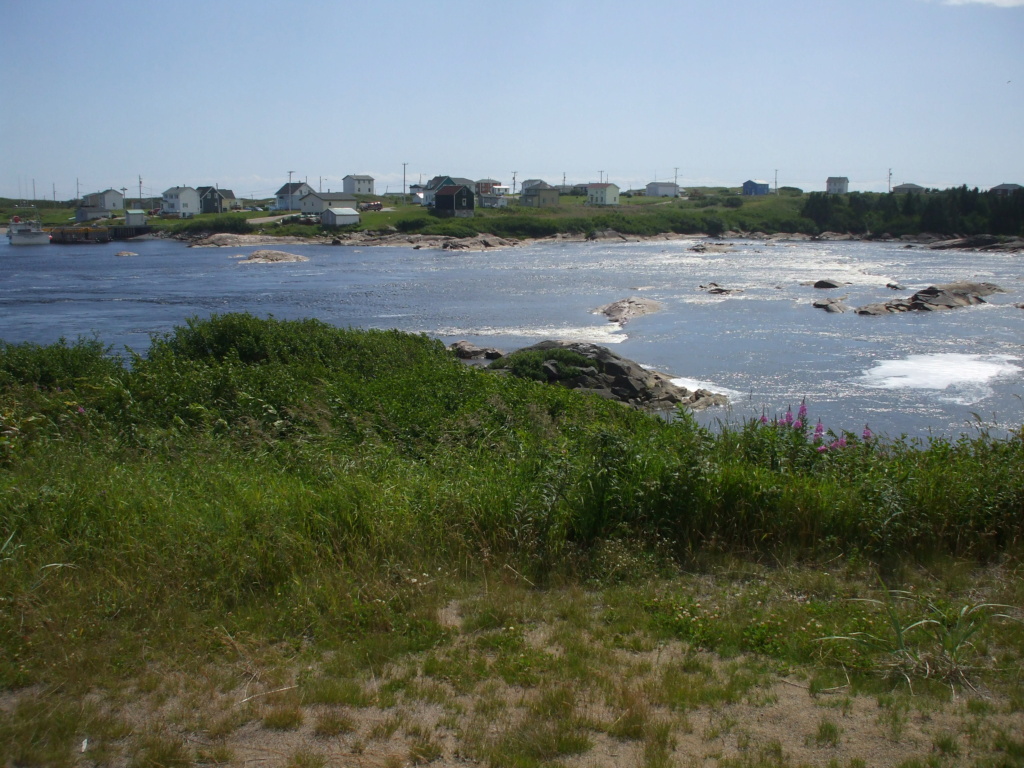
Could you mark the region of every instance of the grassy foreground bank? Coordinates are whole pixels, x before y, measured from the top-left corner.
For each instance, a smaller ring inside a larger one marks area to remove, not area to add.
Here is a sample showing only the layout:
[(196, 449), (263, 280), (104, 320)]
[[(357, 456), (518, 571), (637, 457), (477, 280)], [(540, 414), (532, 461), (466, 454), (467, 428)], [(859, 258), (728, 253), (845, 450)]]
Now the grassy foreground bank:
[[(1024, 435), (911, 444), (813, 430), (814, 414), (710, 434), (684, 416), (670, 423), (600, 399), (466, 367), (427, 337), (226, 315), (188, 323), (127, 362), (108, 355), (101, 342), (0, 346), (0, 743), (4, 763), (178, 765), (199, 761), (242, 764), (247, 754), (235, 743), (254, 728), (284, 764), (325, 765), (340, 746), (410, 762), (452, 761), (457, 753), (493, 765), (559, 765), (615, 743), (638, 765), (678, 765), (688, 726), (709, 750), (724, 738), (720, 765), (779, 765), (826, 762), (863, 695), (878, 696), (889, 737), (910, 727), (916, 693), (950, 716), (923, 750), (948, 762), (975, 749), (981, 766), (1021, 764), (1022, 660), (1020, 545), (1024, 529)], [(779, 676), (792, 676), (819, 709), (807, 739), (794, 746), (742, 730), (731, 707), (766, 706)], [(987, 692), (972, 709), (949, 698)]]

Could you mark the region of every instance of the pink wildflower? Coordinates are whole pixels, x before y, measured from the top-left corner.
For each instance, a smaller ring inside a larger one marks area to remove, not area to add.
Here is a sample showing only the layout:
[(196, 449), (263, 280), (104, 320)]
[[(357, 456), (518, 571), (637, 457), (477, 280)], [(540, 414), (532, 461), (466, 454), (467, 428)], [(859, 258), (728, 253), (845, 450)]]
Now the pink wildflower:
[(798, 411), (797, 418), (802, 421), (805, 421), (807, 416), (808, 410), (806, 404), (806, 398), (803, 398), (800, 407)]
[(836, 442), (835, 445), (841, 449), (847, 447), (847, 442), (845, 436), (841, 436)]
[(799, 417), (793, 424), (793, 428), (796, 430), (801, 430), (803, 427), (803, 423), (802, 421)]
[(822, 444), (817, 447), (817, 451), (820, 453), (823, 453), (829, 450), (829, 446), (827, 446), (823, 444)]
[(866, 423), (862, 435), (863, 440), (868, 441), (872, 440), (873, 434)]
[(813, 436), (815, 441), (819, 441), (822, 440), (824, 432), (824, 426), (819, 418)]
[(789, 407), (784, 418), (784, 425), (788, 426), (792, 425), (793, 421), (793, 415), (790, 407)]
[(766, 424), (768, 423), (768, 419), (766, 415), (764, 408), (762, 411), (762, 415), (760, 418), (760, 423), (762, 424)]
[(79, 405), (76, 411), (80, 414), (85, 414), (85, 410), (83, 406)]

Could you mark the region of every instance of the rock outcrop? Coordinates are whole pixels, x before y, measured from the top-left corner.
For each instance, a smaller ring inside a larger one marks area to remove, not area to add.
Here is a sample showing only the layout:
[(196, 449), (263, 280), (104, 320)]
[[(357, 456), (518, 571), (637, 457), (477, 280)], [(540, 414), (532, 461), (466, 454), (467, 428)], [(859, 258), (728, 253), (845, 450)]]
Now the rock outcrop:
[(957, 282), (943, 285), (930, 286), (905, 299), (896, 299), (888, 302), (871, 304), (857, 308), (857, 314), (866, 315), (880, 315), (910, 311), (932, 311), (950, 309), (986, 303), (983, 297), (996, 293), (1005, 292), (1000, 287), (991, 283)]
[(518, 352), (541, 350), (568, 350), (592, 361), (590, 366), (579, 368), (575, 375), (566, 377), (559, 373), (559, 365), (553, 360), (545, 362), (543, 369), (547, 374), (550, 383), (593, 394), (640, 408), (655, 410), (668, 410), (680, 404), (695, 410), (728, 403), (728, 397), (703, 389), (691, 390), (673, 384), (669, 375), (645, 369), (635, 362), (622, 357), (599, 345), (577, 342), (548, 340), (525, 348)]
[(234, 257), (240, 259), (242, 263), (251, 264), (258, 263), (262, 264), (269, 263), (302, 262), (309, 261), (308, 257), (277, 250), (257, 250), (246, 256), (241, 254)]
[(625, 325), (630, 319), (660, 310), (662, 305), (654, 300), (638, 297), (629, 297), (598, 308), (595, 312), (606, 315), (610, 321)]
[(811, 305), (816, 308), (823, 309), (827, 312), (832, 313), (845, 313), (849, 308), (841, 298), (825, 298), (816, 300)]
[(473, 344), (465, 340), (461, 340), (451, 344), (448, 348), (460, 359), (465, 360), (493, 360), (503, 358), (503, 353), (495, 348), (484, 348)]

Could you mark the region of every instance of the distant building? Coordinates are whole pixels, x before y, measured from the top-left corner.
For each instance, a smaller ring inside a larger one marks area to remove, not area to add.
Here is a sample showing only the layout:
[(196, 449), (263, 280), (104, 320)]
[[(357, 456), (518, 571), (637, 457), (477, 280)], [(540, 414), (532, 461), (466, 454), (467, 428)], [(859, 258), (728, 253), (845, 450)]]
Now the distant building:
[(476, 181), (474, 187), (477, 195), (486, 194), (495, 194), (494, 188), (501, 185), (500, 181), (495, 179), (487, 178)]
[(557, 189), (545, 183), (542, 182), (524, 189), (520, 196), (519, 201), (521, 205), (529, 207), (541, 208), (548, 207), (557, 207), (559, 204), (559, 193)]
[(442, 188), (448, 186), (465, 186), (472, 192), (475, 188), (475, 182), (461, 177), (453, 177), (445, 175), (433, 177), (427, 184), (423, 191), (424, 200), (424, 204), (429, 206), (434, 205), (436, 193)]
[(526, 192), (531, 187), (545, 184), (547, 183), (540, 179), (527, 179), (520, 183), (520, 193)]
[(892, 194), (923, 194), (927, 191), (925, 188), (913, 183), (904, 183), (892, 188)]
[(98, 219), (106, 218), (111, 214), (110, 210), (104, 208), (80, 206), (75, 210), (75, 218), (76, 222), (80, 223)]
[(328, 208), (321, 212), (321, 221), (324, 226), (329, 227), (335, 227), (351, 225), (359, 223), (360, 219), (359, 213), (352, 208), (336, 207), (338, 208)]
[(742, 194), (749, 196), (757, 196), (770, 194), (770, 183), (764, 180), (746, 180), (742, 186)]
[(587, 203), (591, 205), (618, 205), (620, 191), (618, 186), (612, 183), (587, 184)]
[(127, 209), (125, 212), (125, 225), (130, 227), (135, 226), (144, 226), (146, 223), (146, 213), (144, 210), (136, 209)]
[(343, 192), (335, 193), (329, 192), (325, 193), (311, 192), (301, 197), (298, 208), (304, 213), (320, 214), (330, 208), (357, 208), (357, 201), (353, 194)]
[(672, 182), (652, 182), (647, 184), (644, 190), (644, 195), (654, 197), (677, 197), (679, 194), (679, 186)]
[(284, 185), (276, 192), (276, 201), (274, 207), (277, 210), (298, 210), (302, 197), (314, 191), (306, 182), (293, 182)]
[(436, 190), (434, 197), (434, 209), (438, 215), (448, 217), (474, 217), (475, 195), (471, 186), (463, 184), (457, 185), (447, 185)]
[(1011, 196), (1015, 193), (1024, 189), (1020, 184), (1010, 183), (1003, 183), (992, 188), (988, 191), (1000, 196)]
[(91, 193), (83, 196), (80, 207), (87, 208), (103, 209), (107, 211), (119, 210), (124, 208), (124, 197), (122, 193), (113, 189), (108, 189), (102, 192)]
[(168, 215), (176, 215), (182, 218), (189, 218), (196, 215), (201, 211), (199, 192), (192, 187), (171, 187), (162, 194), (161, 213)]
[(504, 208), (508, 207), (510, 197), (505, 194), (476, 194), (476, 204), (482, 208)]
[(846, 177), (828, 177), (826, 181), (826, 192), (829, 194), (847, 194), (849, 191), (849, 179)]
[(221, 189), (211, 186), (203, 186), (196, 188), (200, 198), (201, 213), (222, 213), (222, 212), (240, 208), (240, 204), (231, 190), (225, 189)]
[(348, 175), (343, 178), (343, 191), (350, 194), (366, 194), (371, 195), (375, 194), (374, 189), (374, 178), (367, 175)]

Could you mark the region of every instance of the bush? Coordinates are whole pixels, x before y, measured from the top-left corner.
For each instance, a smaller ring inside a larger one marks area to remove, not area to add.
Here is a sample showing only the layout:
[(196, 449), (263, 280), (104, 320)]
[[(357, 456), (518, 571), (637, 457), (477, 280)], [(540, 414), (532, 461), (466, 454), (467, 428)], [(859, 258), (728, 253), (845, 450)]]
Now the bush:
[(555, 348), (547, 350), (527, 350), (515, 352), (490, 364), (490, 368), (508, 370), (513, 376), (540, 381), (549, 381), (549, 375), (543, 368), (544, 362), (554, 361), (557, 372), (556, 380), (568, 379), (578, 376), (583, 368), (594, 367), (596, 362), (571, 350)]

